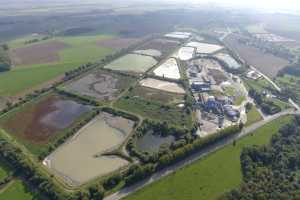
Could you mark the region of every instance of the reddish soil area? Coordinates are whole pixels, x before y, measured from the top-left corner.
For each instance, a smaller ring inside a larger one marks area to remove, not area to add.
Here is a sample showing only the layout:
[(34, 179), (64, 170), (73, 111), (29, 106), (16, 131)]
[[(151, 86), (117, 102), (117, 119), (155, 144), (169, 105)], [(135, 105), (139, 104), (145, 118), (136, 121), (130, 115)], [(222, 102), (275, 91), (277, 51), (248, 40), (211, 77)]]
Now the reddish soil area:
[(248, 46), (244, 44), (239, 42), (238, 40), (241, 36), (237, 34), (233, 34), (228, 37), (225, 40), (226, 45), (230, 48), (234, 50), (241, 58), (245, 60), (248, 64), (253, 66), (269, 77), (272, 78), (276, 77), (277, 73), (282, 69), (290, 63), (287, 60), (277, 57), (271, 54), (262, 52), (260, 49), (254, 47)]
[(162, 54), (161, 58), (162, 57), (166, 57), (167, 56), (174, 51), (176, 47), (179, 47), (180, 43), (175, 41), (164, 39), (155, 39), (148, 42), (137, 49), (138, 50), (143, 50), (152, 49), (159, 50)]
[(2, 126), (6, 131), (19, 137), (23, 139), (28, 140), (32, 142), (43, 143), (47, 143), (52, 136), (56, 135), (60, 131), (70, 126), (76, 119), (78, 117), (85, 112), (86, 112), (91, 108), (88, 106), (82, 105), (74, 101), (67, 99), (65, 99), (57, 95), (50, 95), (33, 105), (29, 105), (20, 111), (4, 120), (1, 122)]
[(133, 38), (113, 38), (105, 40), (97, 41), (97, 45), (103, 47), (116, 49), (120, 49), (127, 48), (132, 45), (140, 41), (139, 39)]
[(12, 60), (13, 65), (15, 66), (22, 65), (26, 65), (41, 64), (55, 62), (59, 61), (60, 59), (58, 52), (68, 47), (68, 45), (62, 42), (53, 40), (54, 41), (43, 42), (45, 43), (36, 44), (11, 50), (10, 52), (10, 56)]

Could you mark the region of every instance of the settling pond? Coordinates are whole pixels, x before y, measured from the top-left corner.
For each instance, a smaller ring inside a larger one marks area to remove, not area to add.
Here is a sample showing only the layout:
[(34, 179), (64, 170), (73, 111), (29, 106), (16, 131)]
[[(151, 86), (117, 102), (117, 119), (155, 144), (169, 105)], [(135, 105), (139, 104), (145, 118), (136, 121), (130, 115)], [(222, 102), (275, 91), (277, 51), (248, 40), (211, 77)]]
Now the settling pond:
[(161, 145), (165, 144), (170, 145), (175, 141), (175, 137), (171, 135), (169, 136), (164, 137), (159, 135), (155, 135), (151, 130), (144, 135), (142, 137), (138, 138), (136, 143), (137, 147), (140, 151), (153, 153), (159, 151)]
[(43, 163), (53, 172), (59, 176), (72, 186), (78, 186), (100, 176), (107, 174), (127, 165), (128, 161), (115, 156), (104, 156), (102, 154), (119, 146), (126, 138), (133, 128), (134, 122), (125, 118), (113, 116), (107, 113), (101, 113), (97, 116), (70, 139), (62, 145), (46, 158)]
[(55, 94), (50, 94), (50, 95), (43, 97), (36, 103), (32, 103), (28, 104), (19, 111), (5, 119), (1, 123), (3, 127), (6, 131), (24, 139), (33, 142), (43, 143), (47, 143), (51, 137), (56, 135), (56, 134), (72, 125), (75, 121), (79, 117), (85, 113), (89, 112), (93, 107), (88, 105), (85, 105), (71, 99)]

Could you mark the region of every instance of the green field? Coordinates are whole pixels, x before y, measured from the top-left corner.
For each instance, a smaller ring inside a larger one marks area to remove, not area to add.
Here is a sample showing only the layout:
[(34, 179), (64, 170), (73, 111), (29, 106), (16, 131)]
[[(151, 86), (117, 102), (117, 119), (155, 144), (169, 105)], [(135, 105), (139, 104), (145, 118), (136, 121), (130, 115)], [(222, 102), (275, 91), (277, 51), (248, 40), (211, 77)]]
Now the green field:
[(183, 127), (185, 126), (190, 127), (192, 126), (192, 117), (193, 116), (189, 115), (180, 108), (173, 106), (166, 106), (162, 104), (155, 102), (148, 101), (136, 96), (130, 96), (126, 95), (120, 99), (113, 105), (120, 109), (137, 114), (145, 118), (149, 118), (153, 120), (157, 120), (161, 122), (165, 121), (171, 125), (175, 125)]
[[(68, 37), (63, 37), (55, 38), (55, 40), (61, 41), (71, 46), (59, 52), (60, 60), (59, 62), (41, 64), (37, 64), (28, 66), (19, 66), (8, 72), (2, 73), (0, 75), (0, 96), (8, 96), (15, 95), (25, 90), (32, 88), (41, 84), (45, 82), (53, 79), (67, 71), (76, 68), (85, 63), (94, 61), (99, 60), (107, 55), (111, 54), (115, 50), (108, 48), (103, 48), (96, 45), (96, 41), (110, 38), (113, 36), (100, 35), (96, 36)], [(9, 45), (13, 48), (24, 46), (24, 41), (27, 37), (10, 42)]]
[(289, 122), (293, 117), (287, 116), (273, 121), (254, 132), (253, 136), (248, 136), (238, 141), (235, 146), (229, 145), (222, 149), (217, 151), (202, 159), (188, 166), (181, 169), (161, 180), (150, 185), (124, 199), (127, 200), (170, 200), (168, 199), (177, 200), (196, 200), (201, 199), (210, 200), (214, 200), (224, 193), (239, 186), (242, 181), (242, 176), (240, 162), (240, 155), (241, 151), (245, 146), (254, 145), (261, 145), (268, 144), (273, 134), (275, 134), (281, 126)]
[(120, 58), (105, 66), (105, 68), (122, 71), (129, 71), (133, 72), (142, 73), (146, 71), (150, 68), (157, 64), (157, 61), (153, 58), (149, 56), (145, 56), (134, 54), (128, 54)]
[(72, 64), (63, 64), (61, 65), (57, 65), (42, 67), (36, 67), (28, 68), (13, 70), (6, 72), (0, 74), (0, 95), (3, 96), (8, 96), (15, 95), (20, 92), (25, 91), (25, 90), (39, 85), (49, 80), (51, 80), (63, 73), (76, 67)]
[(245, 84), (246, 89), (249, 91), (251, 88), (259, 92), (262, 92), (264, 90), (268, 90), (272, 89), (270, 90), (276, 89), (265, 79), (261, 78), (257, 80), (247, 79), (243, 79)]
[(139, 97), (146, 100), (163, 104), (168, 104), (168, 105), (172, 104), (173, 105), (181, 103), (185, 102), (184, 101), (184, 95), (181, 94), (171, 93), (155, 89), (145, 87), (141, 86), (137, 86), (131, 90), (129, 95), (132, 96)]
[(246, 126), (250, 126), (250, 125), (254, 124), (254, 123), (259, 121), (263, 119), (262, 118), (261, 114), (260, 114), (255, 106), (252, 106), (251, 110), (247, 113), (247, 121)]
[(5, 163), (1, 161), (1, 158), (0, 161), (0, 180), (4, 179), (5, 178), (10, 174), (11, 170)]
[(12, 182), (8, 184), (8, 186), (1, 191), (0, 192), (0, 200), (36, 200), (41, 199), (37, 196), (39, 195), (34, 194), (31, 192), (29, 190), (22, 182), (23, 181), (17, 180), (16, 181), (12, 181)]

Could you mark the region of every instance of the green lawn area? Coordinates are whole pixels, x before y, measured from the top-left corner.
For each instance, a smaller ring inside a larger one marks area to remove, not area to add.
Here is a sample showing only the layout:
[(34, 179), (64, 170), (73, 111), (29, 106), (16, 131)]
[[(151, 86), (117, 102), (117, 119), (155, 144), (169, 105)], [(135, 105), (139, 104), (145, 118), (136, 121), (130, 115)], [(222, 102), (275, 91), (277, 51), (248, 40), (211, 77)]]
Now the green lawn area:
[(173, 105), (177, 104), (185, 102), (184, 101), (184, 95), (180, 94), (171, 93), (167, 92), (163, 92), (160, 90), (149, 88), (141, 86), (137, 86), (130, 91), (130, 96), (137, 96), (149, 101), (156, 102), (163, 104)]
[(239, 96), (235, 99), (234, 104), (234, 105), (238, 105), (237, 106), (241, 105), (246, 98), (245, 96)]
[(240, 162), (240, 155), (241, 151), (245, 146), (254, 145), (261, 145), (268, 144), (272, 135), (276, 133), (281, 126), (289, 122), (293, 118), (290, 116), (286, 116), (272, 122), (255, 131), (253, 136), (248, 136), (236, 142), (236, 146), (229, 145), (222, 149), (217, 151), (194, 163), (175, 172), (163, 179), (148, 186), (132, 195), (128, 196), (125, 200), (184, 200), (196, 200), (201, 199), (210, 200), (214, 200), (224, 193), (239, 186), (242, 181), (242, 176)]
[(260, 114), (255, 106), (252, 106), (251, 110), (247, 113), (247, 121), (246, 126), (249, 126), (256, 122), (260, 121), (261, 119), (262, 121), (262, 117), (261, 114)]
[(247, 79), (249, 78), (245, 79), (247, 78), (243, 79), (245, 84), (245, 86), (248, 91), (252, 88), (257, 91), (260, 92), (262, 92), (264, 90), (276, 89), (266, 80), (267, 79), (261, 78), (257, 80)]
[(3, 161), (2, 162), (0, 158), (0, 180), (1, 180), (7, 177), (11, 171), (12, 170), (8, 167), (10, 166), (7, 166)]
[(113, 105), (120, 109), (137, 114), (145, 118), (149, 118), (153, 120), (157, 120), (161, 122), (165, 121), (172, 125), (180, 126), (181, 127), (185, 126), (190, 127), (192, 126), (192, 116), (187, 114), (182, 109), (175, 106), (166, 106), (161, 104), (157, 102), (148, 101), (136, 96), (130, 96), (126, 95), (120, 99)]
[(0, 95), (7, 96), (14, 95), (25, 90), (41, 84), (49, 80), (53, 79), (63, 73), (76, 67), (72, 64), (61, 64), (63, 65), (58, 65), (42, 67), (36, 67), (20, 69), (8, 71), (9, 72), (0, 73)]
[(236, 92), (234, 87), (231, 87), (229, 86), (224, 88), (225, 95), (230, 96), (234, 96)]
[[(8, 96), (15, 95), (27, 89), (29, 89), (39, 85), (45, 82), (53, 79), (67, 71), (79, 67), (79, 66), (88, 62), (92, 62), (100, 59), (114, 52), (114, 50), (109, 48), (104, 48), (96, 45), (96, 41), (111, 38), (114, 36), (100, 35), (95, 36), (69, 37), (60, 37), (55, 39), (66, 43), (71, 46), (59, 52), (61, 60), (58, 62), (41, 64), (37, 64), (28, 66), (19, 66), (8, 72), (0, 73), (0, 96)], [(27, 37), (18, 39), (9, 43), (12, 48), (20, 47), (20, 46), (24, 45), (24, 41), (32, 36), (27, 36)], [(32, 44), (38, 44), (37, 42)]]
[(37, 200), (39, 199), (38, 195), (34, 194), (31, 192), (29, 190), (20, 180), (15, 180), (17, 181), (13, 181), (13, 183), (9, 184), (7, 188), (5, 188), (1, 191), (0, 192), (0, 200)]

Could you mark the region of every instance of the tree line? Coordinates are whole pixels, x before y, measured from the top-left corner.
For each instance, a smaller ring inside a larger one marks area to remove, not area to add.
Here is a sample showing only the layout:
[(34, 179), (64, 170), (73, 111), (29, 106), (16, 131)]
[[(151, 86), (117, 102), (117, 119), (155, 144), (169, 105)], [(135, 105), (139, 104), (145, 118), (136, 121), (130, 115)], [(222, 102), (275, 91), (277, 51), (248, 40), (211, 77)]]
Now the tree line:
[(225, 200), (246, 200), (250, 199), (265, 200), (273, 199), (284, 200), (295, 200), (300, 199), (300, 181), (299, 177), (300, 163), (300, 150), (299, 146), (300, 142), (300, 116), (295, 116), (294, 120), (289, 124), (284, 126), (273, 136), (269, 145), (248, 147), (244, 148), (240, 156), (243, 178), (243, 182), (240, 187), (222, 196), (220, 199)]

